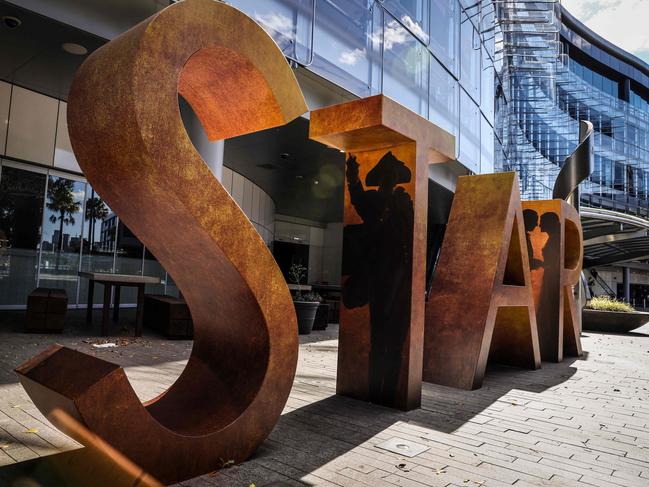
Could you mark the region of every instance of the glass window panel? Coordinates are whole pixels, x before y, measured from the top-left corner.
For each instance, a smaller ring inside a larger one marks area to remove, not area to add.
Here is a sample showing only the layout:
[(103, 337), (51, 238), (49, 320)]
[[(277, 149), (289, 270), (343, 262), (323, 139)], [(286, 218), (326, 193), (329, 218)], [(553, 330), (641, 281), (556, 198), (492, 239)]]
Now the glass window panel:
[(262, 2), (255, 0), (230, 0), (229, 3), (245, 12), (259, 23), (273, 38), (286, 56), (304, 64), (310, 62), (311, 52), (311, 33), (313, 17), (313, 0), (266, 0)]
[(480, 74), (481, 60), (480, 37), (478, 32), (470, 21), (466, 11), (463, 11), (461, 17), (462, 21), (460, 31), (461, 43), (460, 48), (461, 70), (461, 84), (474, 100), (480, 102)]
[(146, 294), (165, 294), (165, 282), (166, 274), (165, 270), (155, 257), (149, 250), (145, 248), (143, 275), (158, 277), (162, 280), (161, 284), (146, 284)]
[(66, 289), (69, 303), (76, 303), (80, 252), (82, 245), (82, 229), (84, 221), (84, 203), (86, 183), (51, 175), (48, 179), (41, 246), (39, 286), (44, 287)]
[(481, 116), (481, 156), (480, 173), (482, 174), (494, 172), (495, 160), (495, 149), (494, 130), (485, 118)]
[[(117, 218), (100, 196), (88, 184), (86, 192), (87, 196), (84, 213), (83, 240), (83, 249), (81, 263), (81, 271), (102, 272), (114, 272), (114, 258)], [(87, 304), (88, 279), (80, 279), (79, 304)], [(93, 302), (97, 304), (102, 303), (102, 289), (99, 285), (95, 290)]]
[(428, 95), (429, 55), (427, 49), (415, 38), (395, 19), (386, 13), (385, 17), (383, 50), (384, 54), (383, 65), (383, 92), (390, 97), (424, 117), (428, 117)]
[(401, 21), (402, 24), (414, 35), (425, 44), (429, 43), (428, 26), (429, 19), (428, 10), (428, 6), (429, 0), (383, 0), (382, 4), (392, 15)]
[[(380, 89), (380, 53), (380, 49), (382, 24), (381, 9), (377, 8), (370, 11), (365, 0), (330, 0), (317, 2), (316, 22), (314, 34), (314, 60), (309, 69), (318, 74), (360, 96), (367, 96)], [(378, 17), (376, 33), (372, 34), (373, 14)], [(376, 85), (376, 91), (372, 91), (372, 85)]]
[(46, 182), (46, 175), (3, 165), (0, 174), (0, 305), (26, 305), (27, 296), (37, 285), (38, 247), (40, 242)]
[(482, 54), (481, 87), (481, 107), (483, 112), (489, 121), (493, 124), (494, 122), (495, 85), (495, 72), (492, 61), (489, 57), (486, 50), (482, 48)]
[(430, 82), (429, 111), (429, 120), (452, 134), (457, 135), (458, 131), (459, 118), (458, 114), (459, 110), (458, 101), (458, 85), (455, 79), (432, 57), (430, 60)]
[(460, 10), (457, 0), (431, 0), (430, 5), (430, 48), (437, 58), (454, 73), (457, 73), (457, 67), (458, 39), (460, 20)]
[(481, 128), (480, 123), (480, 115), (478, 107), (464, 90), (460, 90), (460, 131), (459, 154), (458, 160), (473, 172), (478, 173), (480, 169), (480, 132)]
[[(141, 275), (143, 267), (143, 255), (144, 249), (143, 245), (124, 223), (119, 221), (117, 229), (116, 255), (115, 264), (115, 272), (119, 274)], [(137, 296), (137, 289), (133, 287), (122, 288), (121, 297), (121, 303), (135, 303)]]

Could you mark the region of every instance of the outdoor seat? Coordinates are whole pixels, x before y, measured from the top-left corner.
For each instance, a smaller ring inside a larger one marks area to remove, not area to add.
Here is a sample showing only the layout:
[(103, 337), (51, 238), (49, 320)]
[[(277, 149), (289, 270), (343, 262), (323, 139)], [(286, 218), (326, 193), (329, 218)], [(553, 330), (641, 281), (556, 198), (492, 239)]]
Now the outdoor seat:
[(188, 307), (184, 299), (166, 295), (148, 295), (144, 297), (143, 325), (169, 338), (180, 339), (189, 339), (193, 337), (193, 325), (191, 315)]
[(65, 316), (67, 311), (68, 299), (66, 290), (40, 287), (32, 291), (29, 295), (27, 301), (27, 305), (25, 327), (25, 332), (32, 333), (59, 333), (63, 332)]

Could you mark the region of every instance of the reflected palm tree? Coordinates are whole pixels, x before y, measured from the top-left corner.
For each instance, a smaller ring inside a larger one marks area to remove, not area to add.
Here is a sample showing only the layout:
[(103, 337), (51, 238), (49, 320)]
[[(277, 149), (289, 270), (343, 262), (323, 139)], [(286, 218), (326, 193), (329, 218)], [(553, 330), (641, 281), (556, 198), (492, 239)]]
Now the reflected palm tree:
[(102, 199), (97, 196), (93, 196), (87, 200), (86, 204), (85, 219), (90, 223), (89, 234), (89, 238), (90, 250), (93, 251), (94, 242), (95, 226), (97, 220), (103, 220), (108, 216), (109, 212), (108, 208), (105, 204)]
[(62, 178), (50, 178), (47, 194), (48, 200), (46, 207), (53, 212), (49, 219), (54, 225), (58, 220), (59, 224), (59, 231), (57, 247), (59, 251), (63, 251), (63, 229), (64, 225), (75, 225), (75, 220), (74, 216), (80, 209), (81, 203), (75, 200), (74, 191), (74, 181)]

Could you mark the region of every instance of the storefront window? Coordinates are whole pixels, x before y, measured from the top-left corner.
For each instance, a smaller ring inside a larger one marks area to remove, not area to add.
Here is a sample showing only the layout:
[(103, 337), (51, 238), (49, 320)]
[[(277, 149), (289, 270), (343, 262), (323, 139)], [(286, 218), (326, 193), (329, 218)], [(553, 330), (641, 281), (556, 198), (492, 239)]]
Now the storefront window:
[[(138, 275), (142, 275), (144, 246), (123, 222), (119, 221), (117, 229), (115, 272), (119, 274)], [(133, 287), (127, 287), (122, 290), (121, 297), (122, 303), (135, 303), (137, 296), (137, 289)]]
[(37, 286), (38, 251), (41, 235), (45, 197), (46, 174), (16, 168), (4, 163), (0, 175), (0, 305), (25, 305), (28, 294)]
[(75, 303), (76, 299), (79, 264), (79, 257), (82, 246), (82, 228), (84, 221), (83, 207), (86, 183), (70, 179), (49, 175), (46, 196), (39, 270), (39, 286), (51, 288), (61, 288), (66, 290), (69, 302)]
[[(84, 213), (83, 252), (80, 266), (83, 271), (102, 272), (113, 272), (114, 260), (116, 216), (96, 192), (88, 184), (87, 197)], [(87, 293), (88, 279), (80, 279), (79, 304), (87, 304)], [(102, 292), (95, 292), (93, 301), (96, 305), (102, 302)]]

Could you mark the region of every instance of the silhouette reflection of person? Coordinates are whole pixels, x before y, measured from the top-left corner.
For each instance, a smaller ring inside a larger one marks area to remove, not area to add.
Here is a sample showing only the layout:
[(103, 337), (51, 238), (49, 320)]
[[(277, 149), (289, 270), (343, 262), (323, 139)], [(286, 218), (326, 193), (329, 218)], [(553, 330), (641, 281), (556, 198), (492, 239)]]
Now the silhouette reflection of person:
[(549, 349), (555, 338), (551, 332), (558, 318), (552, 312), (557, 309), (560, 298), (560, 280), (562, 263), (560, 262), (561, 254), (561, 223), (557, 214), (550, 212), (543, 213), (539, 219), (538, 213), (527, 208), (524, 212), (524, 220), (535, 302), (537, 311), (537, 322), (542, 345)]
[(343, 273), (347, 275), (343, 292), (343, 301), (347, 309), (369, 305), (371, 328), (370, 336), (369, 379), (371, 400), (388, 404), (395, 399), (399, 383), (404, 342), (407, 336), (410, 319), (412, 267), (412, 238), (414, 215), (412, 200), (404, 188), (397, 185), (411, 182), (411, 171), (389, 151), (365, 177), (365, 186), (379, 189), (364, 189), (359, 177), (359, 165), (351, 154), (346, 164), (347, 184), (351, 203), (363, 222), (359, 225), (346, 225), (345, 230), (345, 249), (351, 249), (351, 253), (344, 256)]

